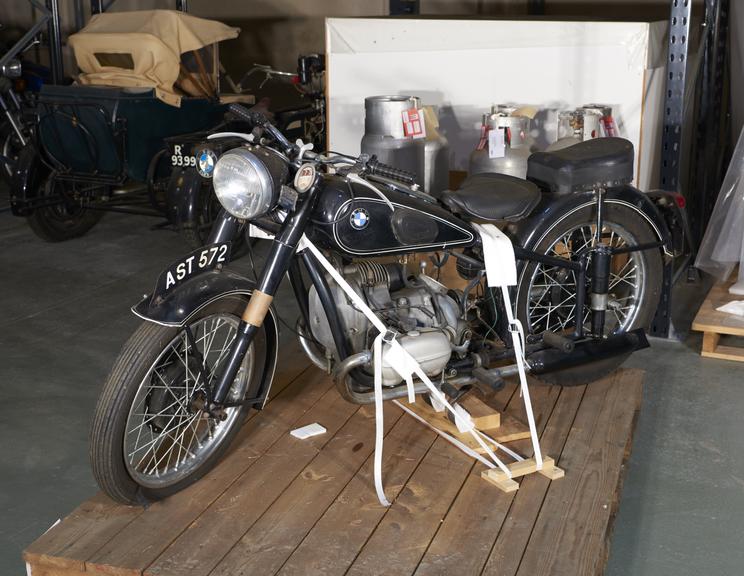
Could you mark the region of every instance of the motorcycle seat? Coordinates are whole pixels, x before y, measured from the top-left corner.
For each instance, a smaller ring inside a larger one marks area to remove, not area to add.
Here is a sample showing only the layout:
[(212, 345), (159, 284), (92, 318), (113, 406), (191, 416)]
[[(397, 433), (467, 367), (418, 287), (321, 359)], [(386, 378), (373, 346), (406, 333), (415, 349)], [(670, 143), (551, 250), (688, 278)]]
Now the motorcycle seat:
[(553, 152), (535, 152), (528, 159), (527, 179), (552, 192), (561, 194), (595, 189), (599, 187), (605, 188), (630, 183), (633, 178), (634, 149), (631, 142), (622, 138), (611, 137), (588, 140)]
[(458, 190), (442, 192), (441, 201), (454, 212), (466, 220), (495, 221), (518, 221), (530, 214), (540, 200), (541, 195), (538, 187), (532, 182), (504, 174), (494, 173), (481, 173), (469, 176)]

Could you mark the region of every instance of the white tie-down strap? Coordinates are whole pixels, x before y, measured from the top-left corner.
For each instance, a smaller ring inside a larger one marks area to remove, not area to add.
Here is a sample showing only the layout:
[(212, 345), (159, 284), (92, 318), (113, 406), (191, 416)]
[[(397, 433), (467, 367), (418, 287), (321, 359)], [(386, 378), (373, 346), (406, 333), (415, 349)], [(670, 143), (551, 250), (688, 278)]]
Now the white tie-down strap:
[(348, 283), (315, 245), (303, 236), (298, 247), (298, 251), (309, 249), (328, 273), (353, 302), (356, 308), (362, 312), (379, 332), (374, 342), (374, 349), (376, 428), (376, 434), (374, 468), (375, 485), (381, 505), (389, 506), (389, 502), (384, 494), (381, 470), (384, 428), (382, 404), (382, 341), (389, 345), (385, 358), (389, 365), (407, 382), (409, 402), (415, 402), (415, 392), (413, 382), (413, 375), (417, 376), (426, 386), (433, 397), (453, 414), (458, 427), (465, 429), (469, 432), (493, 462), (511, 479), (512, 474), (508, 467), (496, 456), (493, 450), (481, 436), (470, 421), (466, 421), (447, 400), (444, 394), (434, 385), (418, 363), (396, 340), (395, 336)]
[(520, 381), (521, 391), (524, 401), (537, 470), (542, 469), (543, 462), (526, 376), (524, 356), (524, 348), (525, 340), (524, 331), (520, 321), (514, 317), (508, 286), (517, 285), (516, 261), (511, 240), (505, 235), (493, 224), (472, 224), (481, 236), (488, 287), (501, 287), (502, 295), (513, 343)]

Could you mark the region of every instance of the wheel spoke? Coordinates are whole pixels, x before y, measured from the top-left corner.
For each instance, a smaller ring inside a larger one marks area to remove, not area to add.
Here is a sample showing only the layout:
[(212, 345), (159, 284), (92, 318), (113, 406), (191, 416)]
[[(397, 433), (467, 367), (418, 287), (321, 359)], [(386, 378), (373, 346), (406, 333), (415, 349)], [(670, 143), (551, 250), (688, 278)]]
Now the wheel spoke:
[[(190, 325), (194, 339), (181, 330), (166, 345), (143, 379), (131, 405), (125, 428), (123, 454), (129, 472), (136, 481), (146, 486), (165, 486), (184, 478), (203, 462), (223, 440), (228, 430), (239, 424), (236, 419), (243, 409), (236, 407), (228, 408), (226, 420), (216, 420), (195, 407), (194, 396), (197, 391), (210, 383), (227, 360), (240, 318), (232, 315), (212, 314)], [(239, 399), (246, 389), (248, 380), (253, 373), (253, 354), (248, 350), (239, 377), (229, 392), (229, 397)], [(195, 369), (200, 355), (207, 373)]]

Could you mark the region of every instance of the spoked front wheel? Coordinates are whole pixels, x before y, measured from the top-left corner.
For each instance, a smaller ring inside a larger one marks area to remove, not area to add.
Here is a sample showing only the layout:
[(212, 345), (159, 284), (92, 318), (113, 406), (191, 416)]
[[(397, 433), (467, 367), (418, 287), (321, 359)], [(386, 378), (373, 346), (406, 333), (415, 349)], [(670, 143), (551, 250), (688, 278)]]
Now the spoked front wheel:
[[(229, 296), (209, 305), (187, 324), (194, 340), (188, 337), (186, 330), (145, 323), (136, 331), (123, 348), (105, 385), (97, 406), (92, 426), (90, 455), (94, 475), (101, 488), (114, 499), (127, 504), (163, 498), (190, 485), (211, 469), (239, 430), (248, 409), (245, 405), (226, 408), (223, 418), (216, 418), (205, 411), (206, 384), (211, 385), (222, 368), (235, 335), (245, 300), (235, 296)], [(267, 348), (265, 330), (261, 329), (252, 343), (228, 394), (227, 402), (238, 402), (257, 394), (265, 372)]]

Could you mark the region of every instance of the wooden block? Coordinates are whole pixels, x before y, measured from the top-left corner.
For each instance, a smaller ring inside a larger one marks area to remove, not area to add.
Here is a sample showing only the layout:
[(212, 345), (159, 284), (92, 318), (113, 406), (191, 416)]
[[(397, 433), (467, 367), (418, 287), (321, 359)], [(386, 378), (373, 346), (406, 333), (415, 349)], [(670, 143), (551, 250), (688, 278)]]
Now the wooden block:
[(501, 414), (486, 404), (481, 400), (472, 394), (468, 394), (459, 404), (469, 413), (474, 424), (478, 429), (484, 431), (499, 427), (501, 424)]
[(703, 350), (701, 353), (702, 356), (707, 357), (742, 362), (744, 362), (744, 348), (729, 346), (719, 345), (712, 351), (707, 351)]
[(713, 332), (704, 332), (702, 346), (702, 353), (711, 353), (715, 352), (719, 342), (720, 338), (720, 334)]
[(549, 469), (544, 468), (538, 471), (542, 475), (552, 480), (563, 478), (565, 475), (565, 471), (558, 467), (554, 466)]
[(519, 488), (519, 484), (515, 480), (511, 479), (505, 477), (501, 479), (496, 479), (492, 477), (485, 474), (485, 472), (481, 475), (486, 481), (495, 486), (501, 490), (506, 493), (517, 491)]
[[(531, 473), (538, 472), (547, 477), (553, 479), (559, 478), (564, 475), (564, 471), (555, 467), (554, 460), (550, 457), (543, 457), (543, 469), (537, 470), (537, 465), (535, 459), (531, 458), (509, 464), (507, 466), (512, 474), (512, 479), (526, 475)], [(499, 486), (504, 485), (504, 481), (509, 479), (507, 475), (500, 469), (494, 468), (482, 472), (482, 477), (495, 485)]]
[[(450, 421), (445, 412), (438, 413), (422, 400), (412, 404), (405, 403), (407, 407), (436, 428), (453, 436), (480, 455), (486, 453), (482, 446), (469, 432), (461, 433), (457, 428), (455, 424)], [(488, 436), (497, 442), (504, 443), (530, 438), (530, 433), (527, 426), (512, 416), (504, 415), (501, 419), (501, 426), (487, 431)]]

